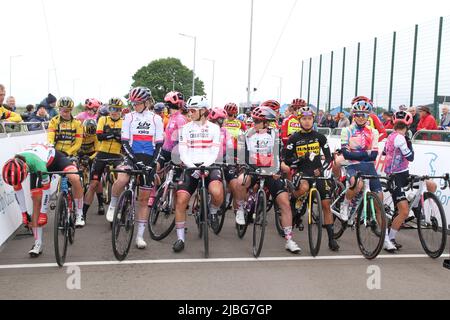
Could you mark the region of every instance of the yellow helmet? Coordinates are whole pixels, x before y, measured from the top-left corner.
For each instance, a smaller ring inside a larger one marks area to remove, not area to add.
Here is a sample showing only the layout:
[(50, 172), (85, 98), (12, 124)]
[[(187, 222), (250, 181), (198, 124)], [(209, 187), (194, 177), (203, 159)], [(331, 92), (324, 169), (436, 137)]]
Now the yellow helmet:
[(74, 108), (74, 104), (73, 100), (69, 97), (61, 97), (57, 102), (57, 108), (67, 108), (71, 110)]

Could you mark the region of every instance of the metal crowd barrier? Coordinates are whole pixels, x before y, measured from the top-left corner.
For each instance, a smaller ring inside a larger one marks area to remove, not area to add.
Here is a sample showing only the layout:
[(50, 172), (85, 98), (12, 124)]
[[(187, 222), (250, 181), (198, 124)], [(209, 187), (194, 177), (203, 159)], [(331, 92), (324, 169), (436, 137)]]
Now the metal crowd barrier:
[(12, 122), (0, 122), (0, 138), (3, 138), (13, 136), (18, 136), (29, 135), (37, 133), (47, 132), (49, 122), (22, 122), (18, 123)]

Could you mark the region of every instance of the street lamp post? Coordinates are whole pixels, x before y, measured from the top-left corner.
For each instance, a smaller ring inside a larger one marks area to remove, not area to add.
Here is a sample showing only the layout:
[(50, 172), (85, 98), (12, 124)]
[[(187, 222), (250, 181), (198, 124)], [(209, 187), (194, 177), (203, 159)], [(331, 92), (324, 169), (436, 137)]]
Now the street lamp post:
[(282, 102), (282, 82), (283, 78), (280, 76), (273, 75), (273, 77), (278, 78), (279, 80), (279, 101), (281, 105)]
[(188, 34), (179, 33), (179, 35), (190, 38), (194, 40), (194, 54), (193, 71), (193, 75), (192, 92), (192, 96), (196, 95), (195, 94), (195, 77), (196, 59), (196, 36), (186, 35)]
[(9, 95), (12, 96), (12, 59), (15, 58), (22, 57), (22, 55), (17, 55), (13, 56), (10, 56), (10, 80), (9, 91)]
[(215, 71), (215, 61), (214, 59), (204, 58), (204, 60), (212, 62), (212, 78), (211, 101), (211, 106), (214, 106), (214, 89)]
[(251, 70), (252, 52), (252, 48), (253, 28), (253, 14), (254, 4), (254, 0), (251, 0), (251, 8), (250, 27), (250, 32), (249, 51), (249, 57), (248, 76), (247, 96), (247, 108), (250, 108), (251, 106), (250, 96), (251, 92)]

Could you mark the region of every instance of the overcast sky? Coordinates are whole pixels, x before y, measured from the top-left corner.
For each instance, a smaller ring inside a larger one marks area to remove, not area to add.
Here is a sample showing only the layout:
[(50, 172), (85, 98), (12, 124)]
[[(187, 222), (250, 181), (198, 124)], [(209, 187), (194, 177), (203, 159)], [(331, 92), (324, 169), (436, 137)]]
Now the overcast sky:
[[(10, 56), (23, 55), (12, 60), (12, 92), (19, 105), (38, 102), (47, 95), (50, 74), (50, 91), (59, 96), (53, 65), (53, 54), (60, 95), (74, 96), (77, 102), (89, 97), (97, 97), (105, 101), (112, 96), (122, 95), (127, 92), (132, 82), (131, 76), (142, 66), (158, 58), (177, 57), (190, 69), (193, 64), (193, 41), (178, 34), (183, 33), (197, 36), (197, 59), (196, 74), (204, 81), (207, 94), (211, 93), (212, 63), (203, 58), (216, 59), (214, 104), (220, 106), (230, 101), (239, 102), (246, 101), (250, 20), (250, 0), (113, 0), (107, 1), (87, 0), (0, 0), (1, 19), (0, 82), (6, 86), (9, 95)], [(282, 77), (282, 100), (287, 103), (299, 95), (301, 60), (357, 42), (367, 40), (450, 14), (450, 0), (412, 0), (408, 2), (388, 0), (347, 0), (343, 1), (329, 0), (255, 0), (252, 71), (252, 87), (258, 87), (254, 100), (279, 98), (279, 77)], [(262, 76), (290, 13), (291, 17), (271, 62)], [(43, 3), (47, 14), (52, 50), (51, 49), (44, 16)]]

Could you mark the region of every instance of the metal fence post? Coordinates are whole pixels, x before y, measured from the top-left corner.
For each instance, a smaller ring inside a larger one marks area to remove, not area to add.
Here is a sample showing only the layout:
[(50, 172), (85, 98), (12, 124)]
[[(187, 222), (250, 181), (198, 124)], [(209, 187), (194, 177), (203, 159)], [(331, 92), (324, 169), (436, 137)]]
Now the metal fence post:
[(356, 75), (355, 93), (355, 97), (358, 96), (359, 77), (360, 59), (360, 54), (361, 44), (359, 41), (358, 45), (357, 54), (357, 58)]
[(414, 49), (413, 54), (412, 73), (411, 87), (410, 102), (410, 107), (414, 106), (413, 105), (414, 99), (415, 79), (416, 70), (417, 52), (418, 37), (419, 25), (417, 24), (416, 23), (415, 30)]
[(437, 54), (436, 73), (435, 88), (434, 97), (434, 111), (435, 119), (438, 119), (439, 113), (438, 93), (439, 87), (439, 81), (440, 67), (441, 53), (442, 41), (443, 21), (443, 17), (440, 17), (439, 33), (438, 42), (438, 50)]
[(320, 103), (321, 85), (321, 80), (322, 64), (322, 60), (323, 56), (322, 54), (320, 55), (319, 70), (318, 88), (317, 111), (317, 114), (320, 109)]
[(307, 102), (309, 105), (310, 99), (310, 94), (311, 84), (311, 80), (312, 64), (312, 58), (310, 58), (309, 69), (309, 73), (308, 90)]
[(394, 32), (393, 35), (393, 43), (392, 52), (391, 69), (390, 82), (389, 97), (389, 101), (388, 110), (391, 111), (392, 109), (392, 99), (393, 87), (394, 73), (395, 61), (396, 41), (396, 32)]
[(304, 67), (304, 60), (302, 60), (301, 76), (301, 84), (300, 93), (300, 97), (302, 97), (303, 93), (303, 83)]
[(330, 112), (331, 108), (331, 104), (332, 86), (333, 69), (334, 61), (334, 51), (331, 52), (330, 73), (330, 82), (328, 102), (328, 112)]
[(374, 45), (373, 58), (373, 62), (372, 79), (371, 96), (371, 97), (372, 102), (374, 98), (375, 80), (376, 71), (377, 45), (377, 39), (375, 36), (374, 41)]
[(346, 47), (344, 47), (343, 52), (343, 57), (342, 74), (342, 78), (341, 95), (340, 108), (340, 112), (344, 111), (343, 110), (343, 100), (345, 80), (345, 72), (346, 54)]

